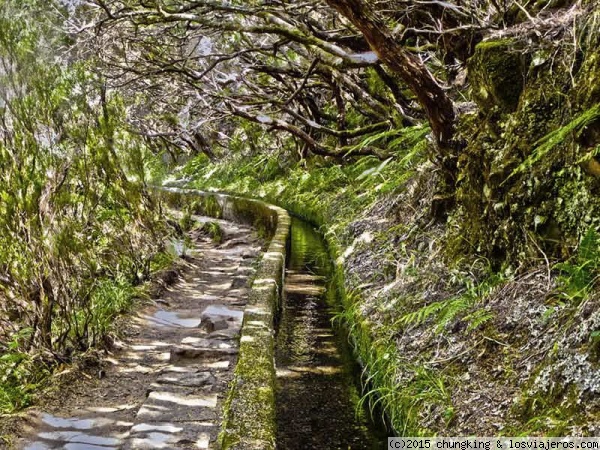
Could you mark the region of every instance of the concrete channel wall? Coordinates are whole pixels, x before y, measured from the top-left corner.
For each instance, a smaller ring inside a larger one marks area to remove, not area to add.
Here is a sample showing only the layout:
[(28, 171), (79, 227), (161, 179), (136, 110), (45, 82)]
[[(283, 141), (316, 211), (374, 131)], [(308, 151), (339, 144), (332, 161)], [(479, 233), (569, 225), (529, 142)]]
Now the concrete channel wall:
[(270, 239), (268, 247), (261, 260), (251, 287), (241, 331), (238, 363), (226, 403), (220, 441), (223, 449), (274, 449), (276, 445), (275, 390), (274, 338), (274, 319), (280, 304), (284, 275), (287, 243), (291, 221), (290, 217), (284, 209), (260, 201), (223, 194), (176, 188), (164, 188), (159, 191), (161, 196), (168, 205), (193, 214), (200, 214), (235, 221), (253, 226)]

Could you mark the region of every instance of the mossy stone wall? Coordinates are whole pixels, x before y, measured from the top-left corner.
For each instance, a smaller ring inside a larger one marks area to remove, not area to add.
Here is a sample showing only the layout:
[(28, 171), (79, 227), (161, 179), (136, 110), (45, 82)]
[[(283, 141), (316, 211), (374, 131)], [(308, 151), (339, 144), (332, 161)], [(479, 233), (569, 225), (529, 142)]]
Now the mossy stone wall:
[(516, 41), (512, 39), (503, 39), (501, 40), (485, 41), (477, 45), (474, 56), (470, 58), (468, 67), (473, 97), (482, 109), (491, 109), (496, 107), (507, 112), (512, 112), (517, 108), (521, 94), (523, 90), (526, 58), (516, 45)]

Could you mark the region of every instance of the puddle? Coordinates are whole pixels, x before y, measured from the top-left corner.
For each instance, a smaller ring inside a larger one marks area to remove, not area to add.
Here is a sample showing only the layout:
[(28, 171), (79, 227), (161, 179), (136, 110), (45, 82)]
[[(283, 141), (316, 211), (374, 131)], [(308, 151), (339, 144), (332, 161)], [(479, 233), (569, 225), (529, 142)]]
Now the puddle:
[(276, 336), (276, 363), (278, 388), (276, 396), (277, 410), (277, 447), (288, 449), (374, 449), (385, 448), (387, 435), (381, 426), (372, 422), (368, 412), (357, 405), (360, 395), (357, 381), (360, 373), (347, 344), (347, 336), (341, 330), (332, 329), (331, 320), (337, 301), (335, 297), (335, 287), (328, 283), (331, 265), (325, 244), (320, 235), (309, 225), (297, 219), (293, 219), (291, 231), (291, 249), (287, 263), (284, 299)]
[(220, 316), (231, 317), (237, 320), (241, 321), (243, 317), (243, 311), (236, 310), (230, 309), (222, 305), (210, 305), (203, 311), (202, 315), (213, 316)]
[(59, 447), (51, 446), (41, 442), (37, 442), (32, 444), (25, 448), (25, 450), (49, 450), (61, 448), (59, 449), (64, 450), (116, 450), (118, 447), (108, 446), (103, 446), (87, 444), (75, 443), (67, 443)]
[(113, 423), (112, 420), (104, 418), (90, 419), (68, 418), (61, 418), (46, 413), (42, 415), (42, 422), (54, 428), (60, 428), (76, 430), (88, 430), (95, 428), (102, 427)]
[(118, 447), (106, 446), (102, 446), (86, 444), (74, 443), (69, 443), (60, 448), (64, 450), (116, 450), (117, 448)]
[(168, 311), (160, 309), (150, 317), (145, 317), (150, 321), (159, 326), (177, 327), (188, 328), (195, 328), (199, 327), (201, 320), (198, 318), (194, 318), (184, 317), (185, 313), (174, 311)]
[(118, 438), (95, 436), (92, 430), (112, 425), (115, 425), (114, 421), (104, 417), (94, 418), (63, 418), (44, 413), (41, 418), (42, 422), (46, 426), (46, 430), (37, 434), (36, 438), (40, 440), (31, 443), (24, 448), (24, 450), (48, 450), (56, 448), (75, 450), (117, 449), (122, 443)]
[(43, 432), (38, 434), (38, 437), (44, 440), (83, 444), (93, 445), (107, 447), (117, 446), (121, 443), (119, 439), (113, 438), (90, 435), (77, 431), (57, 431), (53, 432)]
[(91, 435), (79, 432), (48, 432), (48, 433), (39, 433), (38, 438), (48, 442), (37, 441), (30, 444), (23, 449), (26, 450), (48, 450), (56, 448), (71, 450), (116, 450), (120, 447), (122, 443), (119, 439), (113, 438), (108, 438)]

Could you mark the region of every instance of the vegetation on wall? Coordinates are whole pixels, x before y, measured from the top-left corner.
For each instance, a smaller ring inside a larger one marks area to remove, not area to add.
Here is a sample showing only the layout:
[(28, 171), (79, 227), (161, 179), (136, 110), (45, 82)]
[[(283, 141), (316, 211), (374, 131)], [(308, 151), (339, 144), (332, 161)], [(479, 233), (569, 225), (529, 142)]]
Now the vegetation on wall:
[[(439, 221), (440, 183), (444, 182), (431, 158), (426, 126), (376, 133), (356, 140), (356, 147), (384, 141), (391, 153), (383, 161), (367, 155), (344, 162), (323, 158), (299, 158), (250, 126), (239, 128), (229, 147), (231, 153), (217, 165), (199, 157), (181, 169), (198, 187), (219, 189), (263, 197), (284, 206), (321, 226), (338, 262), (338, 275), (346, 287), (340, 319), (349, 326), (370, 387), (364, 394), (376, 411), (383, 411), (396, 431), (405, 435), (426, 434), (594, 434), (598, 411), (596, 353), (598, 315), (595, 256), (598, 251), (595, 158), (598, 97), (581, 97), (582, 90), (589, 93), (597, 70), (596, 35), (587, 28), (597, 15), (581, 18), (577, 67), (573, 67), (572, 44), (558, 40), (553, 53), (546, 49), (518, 50), (522, 36), (486, 41), (475, 47), (475, 55), (469, 62), (474, 104), (460, 118), (457, 135), (467, 144), (458, 161), (457, 189), (450, 208)], [(261, 151), (243, 144), (253, 136), (262, 143)], [(513, 81), (518, 68), (522, 82)], [(556, 67), (568, 68), (557, 74)]]

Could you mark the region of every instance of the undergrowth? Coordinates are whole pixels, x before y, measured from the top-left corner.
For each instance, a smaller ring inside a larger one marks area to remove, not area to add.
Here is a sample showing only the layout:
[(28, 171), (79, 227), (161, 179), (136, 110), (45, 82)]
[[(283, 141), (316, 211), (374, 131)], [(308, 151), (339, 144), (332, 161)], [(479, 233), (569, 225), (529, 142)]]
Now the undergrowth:
[[(49, 377), (57, 367), (63, 364), (71, 364), (74, 360), (75, 354), (57, 355), (43, 349), (25, 351), (32, 337), (32, 328), (21, 328), (13, 335), (11, 340), (1, 345), (0, 368), (0, 414), (11, 414), (31, 405), (40, 389), (48, 383)], [(123, 276), (115, 278), (100, 278), (95, 281), (85, 308), (72, 312), (70, 326), (71, 330), (69, 335), (78, 336), (80, 340), (85, 338), (86, 346), (77, 350), (84, 351), (89, 347), (96, 347), (104, 345), (104, 338), (115, 331), (115, 319), (129, 310), (134, 299), (146, 297), (146, 285), (135, 286)], [(158, 253), (150, 262), (150, 269), (153, 273), (171, 266), (174, 259), (166, 253)], [(57, 331), (56, 336), (62, 336)]]
[(483, 303), (486, 297), (499, 285), (506, 282), (506, 277), (500, 272), (494, 272), (488, 265), (486, 278), (480, 281), (471, 276), (467, 276), (457, 271), (455, 277), (459, 278), (453, 282), (463, 287), (457, 295), (440, 301), (433, 302), (400, 317), (397, 323), (398, 327), (420, 326), (429, 321), (434, 330), (438, 333), (442, 332), (446, 326), (459, 317), (466, 325), (466, 331), (468, 332), (478, 328), (494, 317), (492, 313), (486, 310)]
[(554, 268), (559, 271), (557, 296), (575, 305), (577, 305), (589, 296), (596, 285), (600, 271), (600, 235), (595, 228), (590, 228), (581, 240), (576, 255), (564, 262), (556, 264)]
[[(368, 408), (372, 416), (380, 415), (380, 419), (401, 436), (430, 436), (432, 431), (421, 426), (419, 421), (423, 408), (436, 405), (442, 408), (448, 421), (453, 417), (453, 410), (447, 378), (442, 372), (416, 363), (409, 363), (402, 358), (394, 340), (383, 334), (374, 334), (370, 323), (360, 312), (361, 299), (357, 291), (343, 294), (343, 309), (333, 319), (348, 328), (356, 352), (363, 364), (363, 393), (358, 406)], [(404, 384), (397, 378), (400, 366), (404, 372), (409, 373), (410, 381)]]
[[(337, 231), (352, 218), (354, 212), (366, 209), (381, 197), (403, 188), (414, 172), (426, 159), (427, 142), (423, 138), (429, 130), (428, 126), (419, 126), (403, 130), (402, 134), (395, 132), (393, 144), (398, 154), (383, 161), (374, 156), (361, 157), (351, 164), (331, 162), (316, 158), (291, 164), (277, 154), (271, 155), (261, 154), (249, 157), (243, 154), (237, 154), (218, 164), (211, 164), (203, 154), (192, 161), (181, 171), (184, 176), (193, 176), (192, 186), (203, 189), (215, 189), (265, 199), (281, 205), (317, 224), (334, 224)], [(383, 139), (382, 133), (366, 139)]]

